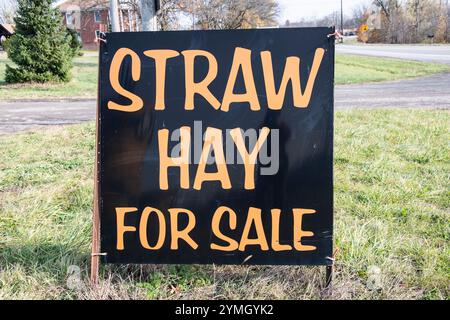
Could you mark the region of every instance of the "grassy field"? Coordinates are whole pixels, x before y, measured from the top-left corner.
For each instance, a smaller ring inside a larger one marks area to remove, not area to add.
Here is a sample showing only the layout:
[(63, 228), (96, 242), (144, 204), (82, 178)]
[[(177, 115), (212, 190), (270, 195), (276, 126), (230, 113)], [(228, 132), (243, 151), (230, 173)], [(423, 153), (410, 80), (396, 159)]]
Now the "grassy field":
[(396, 59), (338, 54), (336, 57), (336, 84), (353, 84), (371, 82), (376, 82), (409, 78), (423, 76), (443, 72), (449, 72), (450, 68), (448, 65), (401, 60)]
[[(90, 251), (92, 189), (93, 185), (94, 125), (90, 124), (63, 127), (52, 127), (44, 130), (0, 137), (0, 278), (0, 299), (39, 298), (60, 299), (83, 298), (167, 298), (238, 299), (242, 298), (307, 299), (329, 298), (323, 290), (324, 268), (311, 267), (267, 266), (102, 266), (100, 287), (94, 290), (87, 285)], [(336, 115), (335, 162), (335, 244), (339, 249), (336, 264), (333, 298), (338, 299), (448, 299), (450, 284), (450, 192), (450, 157), (449, 146), (450, 112), (446, 110), (366, 110), (340, 111)], [(71, 265), (79, 266), (84, 284), (74, 288), (72, 279), (78, 275)]]
[[(95, 97), (97, 88), (97, 67), (98, 59), (93, 52), (87, 52), (85, 57), (75, 58), (73, 72), (73, 79), (70, 83), (64, 84), (45, 84), (7, 85), (4, 80), (4, 75), (5, 67), (8, 61), (5, 53), (0, 52), (0, 100), (27, 99), (52, 98), (78, 98)], [(441, 72), (450, 71), (450, 67), (445, 65), (383, 58), (345, 55), (336, 55), (336, 84), (352, 84), (401, 79), (427, 75)]]

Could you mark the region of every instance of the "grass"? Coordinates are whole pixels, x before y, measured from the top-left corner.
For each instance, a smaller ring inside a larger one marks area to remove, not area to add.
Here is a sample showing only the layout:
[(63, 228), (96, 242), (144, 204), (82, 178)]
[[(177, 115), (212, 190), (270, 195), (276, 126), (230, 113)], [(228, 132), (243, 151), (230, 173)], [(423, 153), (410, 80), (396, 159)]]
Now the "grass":
[[(94, 124), (87, 124), (52, 128), (0, 137), (0, 274), (0, 299), (42, 298), (51, 299), (96, 298), (104, 299), (127, 298), (143, 299), (168, 298), (238, 299), (242, 298), (307, 299), (330, 298), (323, 291), (324, 268), (315, 267), (263, 266), (151, 266), (101, 266), (101, 284), (94, 290), (87, 285), (90, 251), (92, 190), (93, 184)], [(335, 244), (340, 249), (337, 255), (333, 299), (448, 299), (450, 284), (450, 216), (450, 159), (449, 146), (450, 112), (446, 110), (393, 110), (340, 111), (336, 113), (335, 166)], [(78, 270), (72, 266), (80, 268), (81, 283), (72, 281), (78, 277)]]
[[(52, 98), (60, 99), (63, 98), (95, 98), (97, 88), (98, 58), (94, 52), (85, 52), (85, 56), (74, 59), (73, 77), (72, 81), (66, 84), (35, 84), (7, 85), (4, 80), (5, 65), (9, 63), (5, 53), (0, 52), (0, 101), (7, 100), (33, 99)], [(396, 80), (433, 74), (443, 72), (450, 72), (450, 67), (446, 65), (384, 58), (344, 55), (336, 55), (336, 84), (353, 84), (391, 80)]]
[(420, 62), (386, 58), (338, 54), (336, 57), (336, 84), (354, 84), (370, 82), (376, 82), (411, 78), (444, 72), (450, 72), (450, 66), (441, 64)]

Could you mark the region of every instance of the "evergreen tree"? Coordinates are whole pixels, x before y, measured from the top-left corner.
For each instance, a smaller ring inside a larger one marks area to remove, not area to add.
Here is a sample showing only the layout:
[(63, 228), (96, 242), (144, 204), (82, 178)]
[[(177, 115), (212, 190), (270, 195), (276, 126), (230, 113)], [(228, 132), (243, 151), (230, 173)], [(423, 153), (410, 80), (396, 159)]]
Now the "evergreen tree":
[(67, 31), (67, 36), (69, 40), (69, 42), (72, 52), (72, 54), (74, 57), (83, 55), (81, 51), (82, 49), (82, 44), (79, 38), (77, 33), (74, 29), (68, 28), (67, 27), (66, 33)]
[(8, 46), (8, 55), (12, 61), (16, 64), (16, 68), (7, 65), (5, 81), (9, 83), (26, 82), (37, 82), (60, 81), (66, 82), (70, 80), (70, 71), (72, 64), (73, 52), (70, 46), (70, 40), (65, 29), (62, 24), (62, 19), (59, 11), (51, 6), (53, 0), (19, 0), (17, 15), (14, 20), (15, 22), (15, 34), (10, 40)]

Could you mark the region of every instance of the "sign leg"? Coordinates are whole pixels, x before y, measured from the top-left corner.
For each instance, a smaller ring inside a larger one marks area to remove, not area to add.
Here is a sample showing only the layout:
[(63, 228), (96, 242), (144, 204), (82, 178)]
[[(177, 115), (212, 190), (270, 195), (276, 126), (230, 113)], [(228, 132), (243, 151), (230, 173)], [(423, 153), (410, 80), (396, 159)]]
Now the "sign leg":
[(333, 266), (326, 266), (326, 288), (330, 287), (332, 282), (333, 272)]
[(91, 285), (94, 286), (98, 284), (99, 262), (100, 257), (98, 253), (100, 248), (99, 243), (99, 223), (97, 206), (94, 203), (93, 224), (93, 228), (92, 233), (93, 231), (92, 240), (91, 265), (91, 270), (90, 275)]
[(94, 190), (94, 198), (92, 222), (92, 238), (91, 261), (91, 285), (95, 286), (98, 282), (99, 265), (100, 253), (99, 255), (100, 247), (100, 220), (98, 206), (98, 193), (97, 170), (97, 162), (96, 164), (95, 177), (96, 175)]
[(99, 256), (95, 255), (94, 254), (91, 258), (91, 277), (90, 275), (91, 284), (92, 286), (96, 286), (98, 283), (99, 262)]
[(332, 294), (332, 287), (333, 269), (333, 265), (329, 265), (331, 266), (326, 266), (325, 284), (325, 290), (329, 296), (330, 295)]
[[(99, 139), (100, 135), (100, 95), (99, 95), (97, 103), (96, 130), (96, 149), (94, 169), (94, 199), (93, 204), (92, 227), (92, 238), (91, 261), (91, 271), (90, 275), (91, 285), (94, 286), (98, 284), (98, 280), (100, 257), (100, 224), (99, 201), (99, 175), (100, 165), (99, 163), (100, 143)], [(101, 57), (102, 51), (100, 48), (99, 57), (99, 74), (100, 76)], [(98, 92), (100, 92), (100, 81), (98, 84)]]

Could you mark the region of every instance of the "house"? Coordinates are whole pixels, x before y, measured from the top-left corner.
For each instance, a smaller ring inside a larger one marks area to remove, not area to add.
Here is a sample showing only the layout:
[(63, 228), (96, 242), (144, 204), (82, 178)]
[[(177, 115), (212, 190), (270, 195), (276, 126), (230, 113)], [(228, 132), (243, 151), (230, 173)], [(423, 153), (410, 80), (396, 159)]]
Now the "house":
[(10, 24), (6, 24), (2, 23), (1, 25), (0, 23), (0, 46), (2, 46), (3, 42), (14, 34), (14, 26)]
[[(66, 1), (60, 1), (55, 5), (60, 11), (62, 15), (64, 24), (69, 28), (71, 28), (77, 31), (79, 38), (85, 48), (95, 48), (97, 45), (96, 40), (100, 32), (106, 32), (110, 30), (109, 4), (109, 0), (68, 0)], [(138, 31), (139, 22), (138, 21), (139, 18), (135, 10), (125, 5), (121, 5), (119, 12), (121, 31)]]

